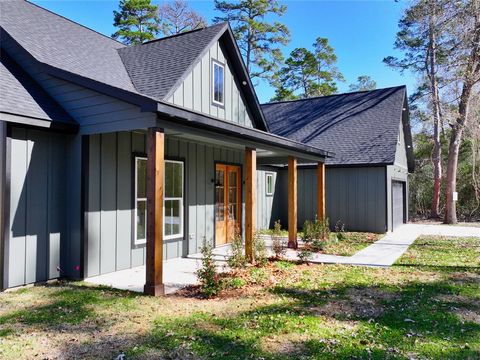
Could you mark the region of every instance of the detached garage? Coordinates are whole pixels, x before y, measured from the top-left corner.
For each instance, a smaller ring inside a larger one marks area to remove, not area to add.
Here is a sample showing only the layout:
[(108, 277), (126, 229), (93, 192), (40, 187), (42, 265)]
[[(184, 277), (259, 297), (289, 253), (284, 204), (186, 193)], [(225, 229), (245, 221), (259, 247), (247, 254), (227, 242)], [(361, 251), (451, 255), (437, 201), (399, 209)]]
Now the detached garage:
[[(271, 131), (279, 135), (333, 152), (336, 156), (326, 160), (326, 212), (332, 227), (339, 223), (344, 224), (346, 229), (352, 231), (367, 231), (381, 233), (392, 230), (408, 220), (408, 174), (414, 171), (414, 162), (406, 90), (405, 86), (298, 100), (263, 104), (262, 108)], [(316, 213), (316, 167), (309, 164), (298, 164), (298, 225), (302, 226), (305, 220), (314, 218)], [(287, 184), (287, 170), (280, 167), (269, 170), (277, 174), (276, 191), (284, 194)], [(273, 220), (280, 219), (283, 225), (287, 223), (287, 209), (286, 204), (273, 208), (268, 226), (272, 226)], [(268, 195), (258, 192), (259, 201)]]

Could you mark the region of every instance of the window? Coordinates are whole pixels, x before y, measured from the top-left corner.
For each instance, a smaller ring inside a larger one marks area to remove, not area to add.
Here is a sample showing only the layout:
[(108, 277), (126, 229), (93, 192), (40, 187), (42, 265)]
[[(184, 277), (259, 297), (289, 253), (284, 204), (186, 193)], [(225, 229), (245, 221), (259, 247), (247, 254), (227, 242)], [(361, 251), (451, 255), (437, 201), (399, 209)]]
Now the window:
[(266, 176), (266, 195), (273, 195), (273, 174), (271, 173), (267, 173)]
[[(183, 236), (183, 217), (184, 179), (184, 163), (181, 161), (177, 161), (165, 160), (164, 219), (164, 238), (169, 239)], [(135, 157), (135, 212), (134, 245), (146, 244), (147, 208), (146, 181), (147, 173), (147, 158), (143, 157)]]
[(134, 243), (136, 245), (145, 244), (146, 242), (147, 208), (146, 182), (147, 164), (147, 158), (143, 157), (135, 157), (135, 207), (134, 214), (135, 212)]
[(180, 161), (165, 160), (165, 185), (164, 208), (164, 238), (167, 239), (179, 237), (183, 237), (183, 208), (184, 186), (184, 163)]
[(212, 61), (212, 74), (213, 72), (212, 81), (212, 92), (213, 104), (224, 105), (224, 65), (216, 61)]

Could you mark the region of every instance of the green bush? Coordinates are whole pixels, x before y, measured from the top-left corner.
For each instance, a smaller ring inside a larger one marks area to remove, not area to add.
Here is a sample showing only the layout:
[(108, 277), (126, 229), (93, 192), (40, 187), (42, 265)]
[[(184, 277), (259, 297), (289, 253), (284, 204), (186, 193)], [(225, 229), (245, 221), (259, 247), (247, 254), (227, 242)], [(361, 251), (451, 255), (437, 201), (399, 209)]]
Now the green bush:
[(280, 220), (276, 220), (274, 224), (274, 229), (273, 229), (271, 237), (272, 241), (272, 251), (274, 252), (275, 256), (277, 259), (282, 257), (286, 251), (285, 246), (284, 240), (282, 236), (282, 232)]
[(346, 233), (345, 226), (339, 219), (335, 225), (334, 231), (335, 229), (335, 234), (336, 240), (341, 241), (345, 240), (347, 238)]
[(239, 231), (235, 231), (235, 233), (231, 243), (231, 256), (227, 258), (227, 263), (231, 269), (245, 267), (246, 263), (246, 260), (242, 235)]
[(235, 277), (233, 278), (228, 278), (224, 279), (223, 284), (223, 288), (228, 289), (228, 288), (237, 289), (242, 287), (246, 284), (245, 280)]
[(219, 278), (215, 264), (213, 258), (213, 248), (211, 244), (207, 242), (205, 238), (204, 238), (202, 247), (201, 248), (202, 259), (201, 266), (197, 271), (197, 275), (200, 283), (200, 288), (203, 295), (208, 298), (215, 296), (219, 293), (222, 287), (222, 283)]
[(324, 242), (328, 240), (330, 232), (328, 223), (328, 219), (320, 220), (316, 217), (314, 221), (307, 220), (304, 222), (302, 239), (306, 244), (310, 244), (316, 241), (317, 247), (320, 242)]
[(267, 251), (265, 244), (265, 242), (258, 232), (257, 234), (257, 231), (254, 235), (253, 241), (254, 255), (254, 260), (256, 264), (260, 265), (264, 265), (266, 264), (268, 260)]

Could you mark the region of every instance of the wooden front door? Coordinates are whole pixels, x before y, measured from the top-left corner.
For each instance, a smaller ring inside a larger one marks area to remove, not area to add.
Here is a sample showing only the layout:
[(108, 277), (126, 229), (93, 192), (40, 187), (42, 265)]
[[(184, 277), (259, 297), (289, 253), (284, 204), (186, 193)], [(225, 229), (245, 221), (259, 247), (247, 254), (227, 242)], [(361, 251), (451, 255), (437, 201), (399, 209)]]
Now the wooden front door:
[(241, 227), (241, 186), (240, 167), (231, 165), (220, 164), (216, 164), (215, 181), (215, 208), (216, 246), (231, 242), (236, 231), (240, 231)]

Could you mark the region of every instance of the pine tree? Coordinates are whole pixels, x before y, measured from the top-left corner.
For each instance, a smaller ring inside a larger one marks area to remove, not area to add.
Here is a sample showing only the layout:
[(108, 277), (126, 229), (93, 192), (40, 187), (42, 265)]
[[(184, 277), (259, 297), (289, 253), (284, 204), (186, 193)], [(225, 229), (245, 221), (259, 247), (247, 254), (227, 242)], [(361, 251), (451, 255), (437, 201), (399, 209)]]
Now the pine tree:
[(158, 9), (158, 6), (151, 4), (151, 0), (121, 0), (119, 4), (119, 11), (114, 11), (114, 26), (119, 29), (112, 35), (113, 38), (121, 40), (124, 44), (131, 45), (140, 44), (155, 38), (159, 31), (159, 21), (157, 13)]

